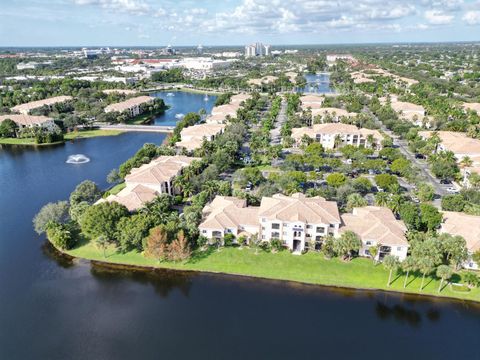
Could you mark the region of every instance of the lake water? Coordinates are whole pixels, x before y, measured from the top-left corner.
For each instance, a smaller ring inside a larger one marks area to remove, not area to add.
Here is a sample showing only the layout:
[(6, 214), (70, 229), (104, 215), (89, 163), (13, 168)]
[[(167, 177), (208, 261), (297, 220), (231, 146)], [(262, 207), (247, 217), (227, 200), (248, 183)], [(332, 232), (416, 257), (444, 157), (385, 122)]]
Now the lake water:
[[(0, 359), (328, 359), (458, 359), (480, 359), (478, 336), (480, 328), (480, 306), (469, 303), (451, 302), (383, 293), (352, 291), (333, 291), (325, 288), (270, 281), (254, 280), (232, 277), (161, 271), (137, 272), (113, 270), (83, 262), (73, 262), (55, 255), (42, 237), (35, 235), (31, 225), (32, 216), (47, 202), (65, 199), (79, 182), (89, 178), (105, 189), (107, 173), (129, 157), (145, 142), (160, 144), (164, 135), (149, 133), (129, 133), (114, 137), (85, 139), (55, 147), (36, 150), (3, 148), (0, 153)], [(81, 165), (66, 164), (66, 159), (73, 154), (86, 154), (92, 161)]]
[(322, 93), (328, 94), (331, 93), (335, 93), (334, 89), (330, 87), (330, 77), (328, 73), (322, 73), (318, 74), (307, 74), (304, 76), (307, 82), (307, 86), (303, 89), (299, 89), (299, 92)]
[(165, 113), (155, 118), (152, 124), (167, 126), (174, 126), (178, 120), (180, 118), (190, 112), (198, 112), (204, 108), (209, 115), (215, 103), (216, 97), (217, 96), (179, 91), (175, 91), (173, 92), (158, 92), (151, 95), (162, 98), (169, 107), (165, 112)]

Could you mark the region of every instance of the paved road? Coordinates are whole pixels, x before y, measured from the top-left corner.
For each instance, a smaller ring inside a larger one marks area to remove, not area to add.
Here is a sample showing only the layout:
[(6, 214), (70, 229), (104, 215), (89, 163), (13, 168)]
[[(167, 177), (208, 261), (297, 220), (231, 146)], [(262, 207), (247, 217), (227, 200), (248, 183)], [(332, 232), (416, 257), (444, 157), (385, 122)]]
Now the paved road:
[(270, 141), (271, 145), (276, 145), (281, 144), (281, 136), (280, 132), (283, 125), (287, 120), (287, 113), (286, 115), (287, 104), (286, 99), (282, 98), (281, 108), (279, 113), (275, 122), (275, 127), (270, 132)]

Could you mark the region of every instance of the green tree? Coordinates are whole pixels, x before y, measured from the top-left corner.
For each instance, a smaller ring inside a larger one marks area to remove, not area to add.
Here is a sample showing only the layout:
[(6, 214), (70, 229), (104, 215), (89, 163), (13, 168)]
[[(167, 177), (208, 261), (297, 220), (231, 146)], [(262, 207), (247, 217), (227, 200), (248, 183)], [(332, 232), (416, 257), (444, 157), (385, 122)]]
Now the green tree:
[(438, 228), (441, 223), (442, 219), (442, 213), (439, 212), (437, 208), (432, 205), (423, 203), (419, 205), (420, 211), (421, 223), (426, 230), (432, 231)]
[(354, 193), (347, 196), (347, 202), (346, 209), (347, 211), (351, 211), (354, 209), (352, 208), (360, 207), (364, 207), (368, 205), (368, 204), (367, 200), (357, 193)]
[(96, 246), (101, 250), (102, 250), (103, 256), (105, 259), (106, 257), (106, 250), (110, 244), (111, 243), (109, 239), (106, 237), (102, 235), (101, 235), (94, 240)]
[(69, 211), (69, 207), (68, 202), (64, 201), (60, 201), (55, 203), (49, 203), (42, 207), (40, 211), (36, 215), (33, 220), (34, 230), (39, 234), (41, 234), (47, 230), (47, 226), (49, 223), (64, 224), (70, 220)]
[(461, 212), (463, 211), (466, 204), (465, 200), (461, 194), (454, 194), (450, 195), (446, 195), (442, 197), (441, 204), (442, 210), (447, 211), (452, 211)]
[(121, 218), (127, 216), (129, 213), (126, 207), (115, 202), (105, 202), (89, 207), (80, 219), (80, 224), (83, 234), (92, 239), (98, 238), (100, 236), (104, 236), (110, 241), (116, 241), (117, 230), (116, 227)]
[(438, 239), (441, 243), (445, 258), (447, 262), (454, 266), (455, 269), (459, 269), (464, 262), (468, 259), (468, 252), (466, 246), (466, 242), (464, 238), (460, 236), (454, 236), (445, 233), (440, 235)]
[(439, 287), (437, 291), (439, 294), (441, 290), (443, 285), (443, 282), (450, 279), (453, 273), (453, 272), (450, 266), (444, 265), (440, 265), (437, 269), (436, 274), (441, 280)]
[(389, 203), (390, 197), (388, 193), (382, 192), (380, 192), (375, 195), (375, 202), (377, 206), (386, 207)]
[(84, 201), (91, 205), (99, 199), (101, 198), (101, 192), (97, 185), (93, 182), (89, 180), (85, 180), (79, 184), (71, 194), (70, 197), (70, 204), (73, 206), (83, 201)]
[(393, 255), (388, 255), (384, 257), (383, 261), (383, 265), (386, 270), (389, 270), (389, 276), (388, 278), (387, 287), (389, 287), (391, 283), (391, 278), (393, 271), (398, 269), (400, 265), (397, 257)]
[(18, 126), (15, 122), (10, 119), (6, 119), (0, 122), (0, 137), (7, 138), (17, 137), (16, 136), (18, 130)]
[(116, 226), (117, 232), (117, 238), (119, 245), (119, 247), (122, 252), (126, 252), (133, 249), (142, 250), (143, 243), (143, 239), (149, 234), (149, 230), (152, 226), (152, 219), (147, 215), (143, 213), (139, 213), (141, 214), (136, 214), (129, 217), (124, 217), (120, 219)]
[(394, 175), (386, 174), (379, 174), (375, 176), (375, 181), (377, 185), (381, 188), (386, 189), (393, 185), (398, 184), (398, 180), (397, 179)]
[(360, 249), (362, 244), (360, 238), (353, 232), (348, 230), (343, 232), (340, 237), (334, 240), (334, 249), (336, 254), (346, 260), (351, 260), (354, 253), (358, 253)]
[(112, 169), (107, 176), (107, 178), (106, 179), (109, 184), (115, 184), (121, 181), (121, 178), (117, 169)]
[(334, 187), (338, 187), (346, 183), (346, 177), (344, 174), (340, 173), (330, 173), (326, 178), (327, 184)]
[(418, 207), (416, 204), (409, 202), (405, 202), (400, 205), (399, 212), (400, 217), (404, 222), (409, 230), (418, 230), (420, 226), (420, 212)]
[(325, 258), (330, 259), (335, 255), (335, 240), (333, 236), (331, 235), (327, 235), (323, 240), (321, 249), (323, 253)]
[(423, 183), (418, 186), (418, 190), (416, 192), (417, 195), (419, 200), (423, 202), (430, 201), (434, 200), (435, 191), (434, 187), (432, 185), (425, 183)]
[(390, 167), (391, 171), (400, 175), (404, 177), (410, 174), (411, 172), (411, 165), (410, 161), (405, 158), (401, 158), (395, 159), (392, 163)]
[(74, 234), (70, 230), (69, 226), (65, 224), (50, 222), (47, 226), (46, 231), (48, 240), (57, 248), (64, 250), (71, 249), (74, 245), (76, 241)]

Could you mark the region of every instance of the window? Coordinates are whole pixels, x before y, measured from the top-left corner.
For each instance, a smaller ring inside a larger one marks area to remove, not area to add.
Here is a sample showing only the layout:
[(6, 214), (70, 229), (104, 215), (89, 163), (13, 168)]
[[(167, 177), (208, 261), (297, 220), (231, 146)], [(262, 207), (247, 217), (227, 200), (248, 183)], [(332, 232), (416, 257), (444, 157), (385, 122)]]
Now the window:
[(321, 227), (317, 227), (316, 230), (317, 234), (318, 233), (324, 234), (325, 232), (325, 228)]
[(335, 226), (335, 224), (330, 224), (330, 226), (329, 224), (330, 228), (334, 228)]
[(366, 245), (368, 246), (372, 245), (372, 242), (370, 241), (366, 241)]
[(315, 239), (317, 241), (321, 241), (322, 239), (322, 237), (320, 236), (316, 236)]
[(265, 235), (262, 235), (262, 239), (265, 239)]
[(286, 230), (285, 232), (284, 230), (283, 235), (286, 236), (287, 234)]
[(265, 229), (266, 228), (262, 226), (262, 230), (264, 231)]
[(207, 233), (207, 230), (202, 230), (202, 233), (205, 234)]
[(262, 222), (266, 222), (266, 219), (264, 218), (261, 219)]
[(402, 249), (402, 247), (397, 247), (397, 251), (401, 251)]
[(276, 238), (276, 239), (280, 238), (280, 233), (278, 232), (272, 232), (271, 234), (271, 238)]
[(308, 229), (311, 229), (312, 227), (312, 225), (306, 225), (307, 230)]
[(276, 230), (280, 229), (280, 224), (278, 223), (273, 223), (272, 225), (272, 229)]
[(287, 223), (283, 223), (283, 227), (288, 227), (288, 224)]

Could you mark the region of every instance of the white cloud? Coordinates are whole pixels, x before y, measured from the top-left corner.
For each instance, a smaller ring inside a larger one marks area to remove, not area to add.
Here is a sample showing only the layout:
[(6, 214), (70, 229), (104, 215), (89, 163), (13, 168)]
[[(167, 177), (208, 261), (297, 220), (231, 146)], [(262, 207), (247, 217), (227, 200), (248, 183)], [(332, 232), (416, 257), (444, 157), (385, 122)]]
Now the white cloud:
[(466, 22), (469, 25), (479, 25), (480, 23), (480, 11), (467, 11), (462, 18), (462, 20)]
[(120, 11), (129, 12), (135, 14), (147, 14), (150, 10), (150, 5), (142, 0), (73, 0), (74, 3), (78, 5), (93, 5), (100, 6), (103, 8), (112, 10), (116, 11)]
[(426, 20), (431, 24), (434, 25), (443, 25), (450, 24), (454, 18), (454, 16), (446, 13), (440, 10), (427, 10), (424, 15)]

